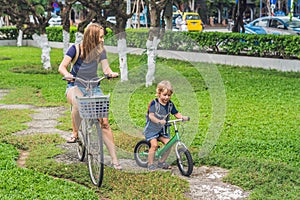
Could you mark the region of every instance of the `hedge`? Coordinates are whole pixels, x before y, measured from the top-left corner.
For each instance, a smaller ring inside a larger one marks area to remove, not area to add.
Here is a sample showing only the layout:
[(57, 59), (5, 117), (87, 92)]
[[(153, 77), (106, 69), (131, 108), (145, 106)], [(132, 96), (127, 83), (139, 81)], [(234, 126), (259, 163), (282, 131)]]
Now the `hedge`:
[[(206, 52), (219, 54), (238, 55), (243, 55), (261, 57), (272, 57), (288, 59), (300, 59), (300, 36), (290, 35), (282, 35), (264, 34), (260, 35), (256, 34), (229, 33), (215, 32), (183, 32), (165, 31), (163, 38), (159, 44), (159, 49), (172, 50), (187, 51)], [(145, 48), (149, 29), (143, 28), (141, 29), (126, 29), (127, 47)], [(46, 31), (49, 41), (63, 42), (62, 29), (61, 25), (56, 27), (47, 27)], [(15, 27), (5, 27), (0, 29), (0, 40), (17, 39), (18, 31)], [(117, 41), (116, 38), (110, 29), (107, 29), (107, 32), (105, 40), (106, 45), (116, 45)], [(75, 42), (75, 35), (77, 28), (72, 26), (70, 29), (70, 42)], [(23, 35), (23, 39), (31, 39), (31, 35)]]

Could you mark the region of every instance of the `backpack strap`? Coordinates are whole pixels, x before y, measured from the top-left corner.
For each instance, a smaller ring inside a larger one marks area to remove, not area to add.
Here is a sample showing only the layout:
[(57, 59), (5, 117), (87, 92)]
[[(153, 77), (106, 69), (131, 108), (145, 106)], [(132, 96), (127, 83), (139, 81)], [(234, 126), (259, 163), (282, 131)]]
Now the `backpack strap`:
[(172, 110), (173, 106), (173, 104), (171, 100), (168, 102), (168, 114), (170, 114)]
[(71, 72), (74, 65), (77, 61), (80, 53), (80, 49), (79, 44), (77, 44), (75, 45), (76, 53), (75, 51), (75, 55), (73, 58), (72, 57), (70, 70)]
[[(152, 103), (154, 101), (155, 107), (155, 113), (158, 114), (160, 110), (160, 106), (159, 103), (158, 98), (153, 99), (155, 100), (149, 101), (151, 102), (148, 105), (148, 107), (146, 117), (146, 122), (150, 121), (149, 120), (149, 110)], [(168, 103), (168, 107), (167, 120), (171, 112), (173, 107), (173, 104), (170, 100)]]
[[(168, 103), (168, 111), (166, 112), (168, 112), (166, 116), (166, 119), (168, 119), (170, 114), (171, 114), (171, 113), (173, 106), (173, 102), (172, 104), (171, 99)], [(158, 114), (160, 110), (160, 106), (158, 98), (157, 98), (153, 100), (155, 103), (155, 113), (157, 113)]]
[(154, 99), (155, 105), (155, 109), (156, 113), (159, 113), (160, 109), (160, 107), (159, 103), (158, 98), (156, 98)]

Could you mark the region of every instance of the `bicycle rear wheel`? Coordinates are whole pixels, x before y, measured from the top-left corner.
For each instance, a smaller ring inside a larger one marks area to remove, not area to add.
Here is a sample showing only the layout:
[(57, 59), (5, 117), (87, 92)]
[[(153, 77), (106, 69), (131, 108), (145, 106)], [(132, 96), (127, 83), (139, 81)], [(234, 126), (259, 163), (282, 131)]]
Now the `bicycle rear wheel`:
[(138, 166), (146, 168), (148, 165), (148, 154), (150, 147), (150, 143), (145, 140), (141, 140), (141, 141), (137, 143), (134, 149), (134, 158)]
[(88, 167), (91, 180), (93, 184), (99, 187), (101, 186), (103, 178), (104, 172), (104, 157), (103, 146), (102, 131), (100, 127), (99, 122), (99, 121), (94, 119), (88, 121), (87, 138), (87, 151)]
[(179, 158), (177, 158), (177, 165), (182, 175), (186, 176), (190, 176), (193, 170), (193, 162), (192, 157), (189, 151), (189, 150), (184, 147), (178, 149)]
[(78, 159), (81, 161), (83, 161), (85, 157), (86, 147), (86, 139), (87, 121), (86, 119), (82, 119), (78, 132), (78, 139), (77, 143), (78, 143), (77, 147), (77, 151)]

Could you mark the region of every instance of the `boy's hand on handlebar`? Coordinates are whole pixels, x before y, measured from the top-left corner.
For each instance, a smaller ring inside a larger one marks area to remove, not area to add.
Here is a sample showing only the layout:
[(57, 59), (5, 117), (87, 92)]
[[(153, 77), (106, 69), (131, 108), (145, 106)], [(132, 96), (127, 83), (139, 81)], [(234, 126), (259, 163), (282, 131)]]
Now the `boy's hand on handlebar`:
[(165, 125), (166, 124), (166, 120), (159, 120), (158, 124)]
[(190, 117), (186, 116), (182, 116), (182, 120), (185, 121), (189, 121), (190, 119)]

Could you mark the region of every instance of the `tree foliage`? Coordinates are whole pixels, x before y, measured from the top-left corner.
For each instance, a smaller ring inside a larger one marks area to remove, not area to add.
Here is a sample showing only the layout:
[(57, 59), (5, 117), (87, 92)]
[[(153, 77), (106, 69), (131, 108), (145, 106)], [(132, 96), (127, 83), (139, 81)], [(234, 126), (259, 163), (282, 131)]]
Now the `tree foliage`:
[(23, 32), (42, 34), (46, 33), (46, 27), (51, 16), (52, 6), (51, 7), (52, 0), (12, 0), (14, 1), (8, 0), (2, 0), (1, 12), (9, 16), (12, 23), (16, 24), (17, 28), (21, 29)]

